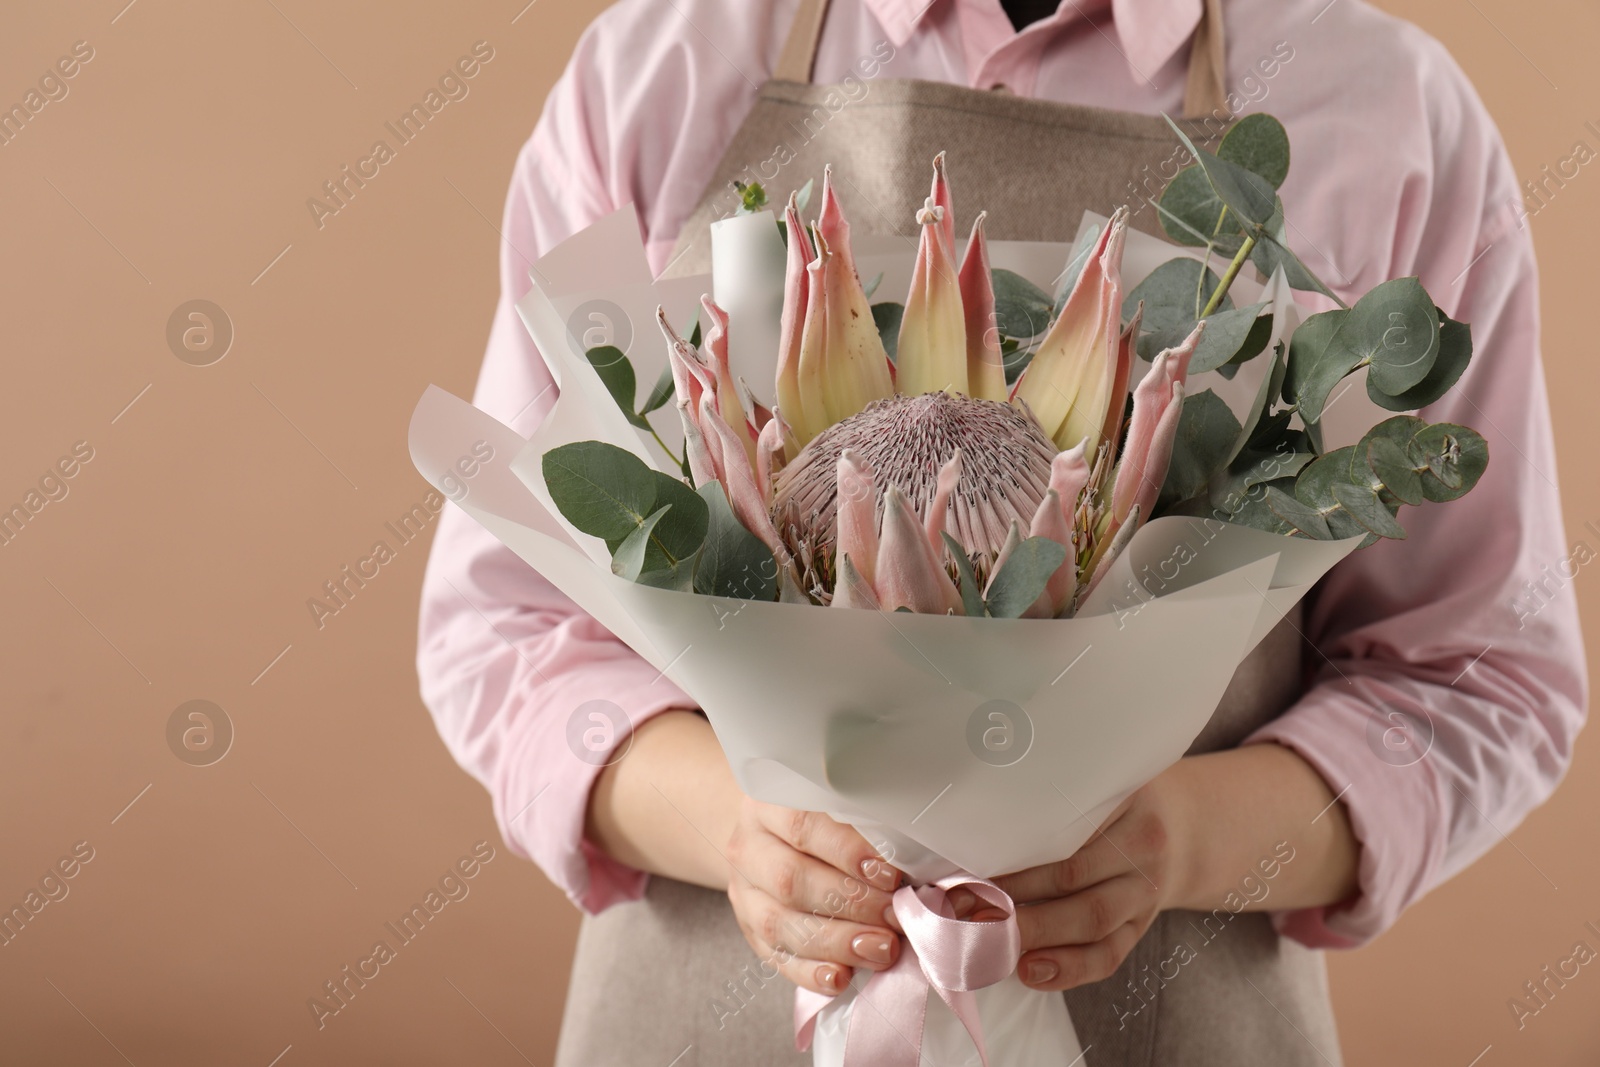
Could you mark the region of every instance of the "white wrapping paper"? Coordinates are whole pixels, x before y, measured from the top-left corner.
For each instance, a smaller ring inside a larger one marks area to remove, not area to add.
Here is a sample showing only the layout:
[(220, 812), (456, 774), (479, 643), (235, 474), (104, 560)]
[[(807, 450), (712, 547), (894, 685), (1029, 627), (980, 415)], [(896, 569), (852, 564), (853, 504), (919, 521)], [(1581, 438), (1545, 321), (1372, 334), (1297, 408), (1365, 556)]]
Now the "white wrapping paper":
[[(584, 357), (568, 323), (582, 308), (601, 300), (632, 325), (628, 354), (646, 384), (666, 365), (653, 317), (659, 303), (684, 326), (707, 278), (651, 283), (630, 208), (573, 237), (535, 265), (533, 290), (518, 307), (562, 392), (552, 412), (528, 440), (452, 395), (431, 387), (416, 407), (409, 435), (413, 462), (435, 487), (478, 440), (512, 461), (486, 464), (457, 503), (703, 707), (745, 793), (774, 804), (825, 812), (856, 825), (918, 883), (962, 870), (984, 878), (1063, 858), (1078, 849), (1122, 799), (1179, 758), (1209, 719), (1239, 662), (1319, 577), (1355, 545), (1292, 539), (1221, 523), (1173, 517), (1146, 523), (1076, 619), (1006, 620), (882, 613), (709, 597), (639, 586), (611, 575), (605, 545), (571, 528), (551, 504), (539, 467), (543, 453), (572, 441), (601, 440), (629, 448), (656, 467), (671, 470), (654, 444), (626, 422)], [(714, 252), (752, 267), (717, 272), (717, 300), (730, 310), (734, 371), (769, 396), (777, 348), (751, 321), (776, 313), (771, 287), (782, 285), (781, 245), (770, 214), (736, 219), (714, 231)], [(978, 993), (991, 1066), (1067, 1064), (1080, 1052), (1061, 996), (1030, 991), (1014, 978)], [(903, 290), (912, 265), (909, 246), (893, 237), (856, 243), (863, 278), (885, 271), (882, 299)], [(965, 1032), (937, 998), (931, 998), (923, 1062), (978, 1063)], [(1067, 246), (995, 242), (990, 258), (1047, 287), (1067, 256)], [(822, 1014), (815, 1043), (817, 1064), (839, 1063), (851, 999), (847, 993)], [(1153, 240), (1129, 234), (1128, 258), (1158, 262)], [(675, 420), (671, 407), (653, 417), (664, 437)]]

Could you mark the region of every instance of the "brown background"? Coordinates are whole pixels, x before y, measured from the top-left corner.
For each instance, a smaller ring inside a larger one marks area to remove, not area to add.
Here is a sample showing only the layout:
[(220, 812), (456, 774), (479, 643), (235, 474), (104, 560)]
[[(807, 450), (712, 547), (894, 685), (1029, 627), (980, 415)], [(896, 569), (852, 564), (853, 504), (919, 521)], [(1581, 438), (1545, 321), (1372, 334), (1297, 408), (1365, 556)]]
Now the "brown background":
[[(549, 1063), (577, 916), (534, 868), (500, 847), (485, 794), (451, 763), (415, 693), (414, 618), (426, 542), (412, 543), (319, 631), (304, 604), (427, 491), (404, 451), (408, 414), (427, 382), (469, 393), (496, 295), (497, 224), (513, 157), (598, 0), (422, 4), (76, 0), (11, 6), (0, 34), (0, 101), (10, 104), (80, 38), (96, 55), (0, 156), (7, 387), (0, 395), (0, 504), (16, 502), (75, 441), (88, 440), (95, 457), (1, 554), (0, 903), (9, 909), (73, 843), (88, 840), (96, 855), (0, 956), (0, 1059), (7, 1063), (134, 1064)], [(1587, 969), (1519, 1034), (1505, 1002), (1600, 920), (1600, 868), (1594, 832), (1600, 765), (1588, 736), (1562, 791), (1486, 859), (1427, 899), (1373, 947), (1331, 959), (1344, 1045), (1352, 1064), (1594, 1064), (1600, 1057), (1600, 970)], [(1448, 43), (1501, 123), (1522, 178), (1566, 156), (1600, 110), (1596, 11), (1573, 0), (1385, 0)], [(1545, 279), (1547, 364), (1566, 485), (1568, 537), (1600, 544), (1582, 525), (1600, 516), (1593, 471), (1572, 458), (1594, 454), (1593, 250), (1600, 245), (1600, 177), (1584, 172), (1533, 223)], [(470, 888), (319, 1033), (305, 1002), (481, 839), (498, 850)], [(480, 38), (496, 56), (428, 128), (319, 231), (304, 203)], [(180, 363), (165, 342), (168, 315), (194, 297), (221, 304), (237, 331), (227, 358), (203, 368)], [(186, 766), (168, 747), (165, 724), (179, 704), (198, 697), (221, 705), (237, 732), (227, 758), (209, 767)], [(1600, 617), (1596, 580), (1585, 570), (1576, 580), (1591, 619)]]

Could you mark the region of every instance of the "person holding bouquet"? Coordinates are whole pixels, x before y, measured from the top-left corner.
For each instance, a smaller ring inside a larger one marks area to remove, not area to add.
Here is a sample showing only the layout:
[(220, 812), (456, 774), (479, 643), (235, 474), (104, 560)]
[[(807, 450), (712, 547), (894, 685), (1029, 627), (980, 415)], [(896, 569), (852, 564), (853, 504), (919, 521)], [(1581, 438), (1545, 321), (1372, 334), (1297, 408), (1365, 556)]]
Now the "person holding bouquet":
[[(1025, 984), (1064, 995), (1092, 1064), (1338, 1063), (1339, 1054), (1320, 950), (1364, 944), (1437, 883), (1468, 865), (1556, 787), (1585, 714), (1586, 683), (1572, 590), (1546, 589), (1537, 613), (1516, 608), (1546, 565), (1565, 558), (1553, 448), (1538, 352), (1537, 285), (1515, 179), (1492, 121), (1439, 44), (1360, 1), (1146, 0), (1045, 4), (988, 0), (786, 0), (749, 6), (725, 0), (623, 0), (589, 28), (518, 162), (506, 211), (502, 294), (474, 403), (526, 435), (551, 407), (553, 384), (514, 311), (536, 255), (631, 200), (657, 271), (704, 269), (709, 222), (730, 212), (729, 182), (758, 180), (791, 189), (834, 161), (858, 183), (857, 225), (896, 233), (904, 223), (869, 208), (925, 173), (929, 142), (968, 164), (963, 194), (986, 207), (991, 238), (1069, 242), (1084, 211), (1128, 206), (1132, 227), (1161, 233), (1157, 196), (1175, 147), (1161, 113), (1183, 114), (1200, 133), (1266, 103), (1295, 136), (1297, 166), (1282, 195), (1335, 294), (1352, 298), (1386, 279), (1416, 273), (1452, 320), (1470, 323), (1479, 358), (1426, 416), (1485, 426), (1497, 458), (1472, 496), (1413, 518), (1408, 538), (1357, 551), (1323, 580), (1299, 624), (1273, 633), (1277, 667), (1220, 710), (1186, 757), (1130, 797), (1075, 856), (997, 879), (1017, 903)], [(906, 949), (889, 902), (902, 877), (859, 833), (820, 814), (782, 809), (744, 797), (695, 702), (454, 508), (442, 518), (424, 587), (418, 658), (423, 694), (451, 751), (489, 790), (507, 844), (538, 862), (586, 913), (557, 1063), (796, 1063), (790, 1004), (776, 977), (823, 995), (841, 993), (856, 971), (885, 969)], [(598, 748), (569, 745), (572, 716), (600, 701), (617, 712)], [(961, 899), (958, 914), (983, 919), (982, 901)]]

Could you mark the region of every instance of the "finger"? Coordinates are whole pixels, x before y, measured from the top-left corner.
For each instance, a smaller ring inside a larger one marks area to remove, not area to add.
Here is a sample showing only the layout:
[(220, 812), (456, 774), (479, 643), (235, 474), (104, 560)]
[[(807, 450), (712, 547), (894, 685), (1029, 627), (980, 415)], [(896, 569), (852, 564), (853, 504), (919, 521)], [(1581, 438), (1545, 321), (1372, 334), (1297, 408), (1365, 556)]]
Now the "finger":
[(1154, 892), (1137, 874), (1118, 877), (1065, 897), (1023, 907), (1016, 911), (1023, 950), (1055, 946), (1088, 945), (1105, 939), (1121, 926), (1142, 914), (1153, 910)]
[(882, 859), (871, 845), (858, 831), (821, 813), (800, 811), (763, 804), (757, 807), (758, 818), (766, 829), (798, 850), (815, 857), (847, 875), (885, 892), (892, 892), (900, 883), (900, 872)]
[(836, 995), (848, 985), (854, 972), (833, 962), (800, 958), (785, 949), (774, 946), (765, 938), (760, 927), (767, 924), (765, 920), (754, 918), (760, 907), (763, 893), (746, 885), (730, 885), (729, 895), (738, 925), (747, 942), (760, 961), (759, 973), (763, 978), (773, 970), (795, 985), (828, 996)]
[(1142, 931), (1139, 924), (1130, 922), (1119, 927), (1104, 939), (1085, 945), (1055, 947), (1037, 950), (1025, 954), (1019, 961), (1018, 976), (1029, 987), (1043, 991), (1060, 991), (1103, 980), (1112, 976), (1140, 938)]
[(773, 834), (753, 834), (742, 850), (740, 865), (745, 877), (752, 880), (754, 885), (778, 902), (793, 910), (823, 917), (848, 919), (862, 924), (894, 927), (891, 895), (798, 850)]
[(740, 914), (763, 942), (801, 958), (834, 963), (850, 968), (859, 967), (880, 970), (892, 965), (899, 952), (899, 938), (882, 927), (829, 918), (789, 908), (758, 890), (752, 890), (740, 901)]
[(1120, 853), (1112, 840), (1104, 835), (1099, 835), (1066, 859), (995, 878), (995, 883), (1019, 904), (1061, 898), (1132, 870), (1132, 863)]

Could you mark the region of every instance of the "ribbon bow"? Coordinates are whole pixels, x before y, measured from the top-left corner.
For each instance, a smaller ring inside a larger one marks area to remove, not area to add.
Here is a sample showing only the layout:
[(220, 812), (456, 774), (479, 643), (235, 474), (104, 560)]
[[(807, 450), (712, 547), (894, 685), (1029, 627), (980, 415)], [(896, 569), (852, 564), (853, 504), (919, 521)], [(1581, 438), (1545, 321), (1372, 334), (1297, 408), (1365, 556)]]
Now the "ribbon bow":
[[(907, 939), (907, 948), (892, 967), (874, 974), (858, 994), (846, 1037), (844, 1067), (919, 1067), (929, 990), (935, 991), (964, 1025), (986, 1067), (988, 1060), (973, 991), (1000, 982), (1015, 970), (1021, 950), (1014, 902), (1002, 889), (988, 881), (959, 873), (922, 887), (902, 887), (893, 895), (893, 908)], [(795, 996), (796, 1049), (804, 1051), (810, 1047), (818, 1014), (833, 999), (801, 988)], [(1006, 912), (1004, 921), (973, 922), (955, 919), (946, 891), (964, 886), (985, 902)]]

